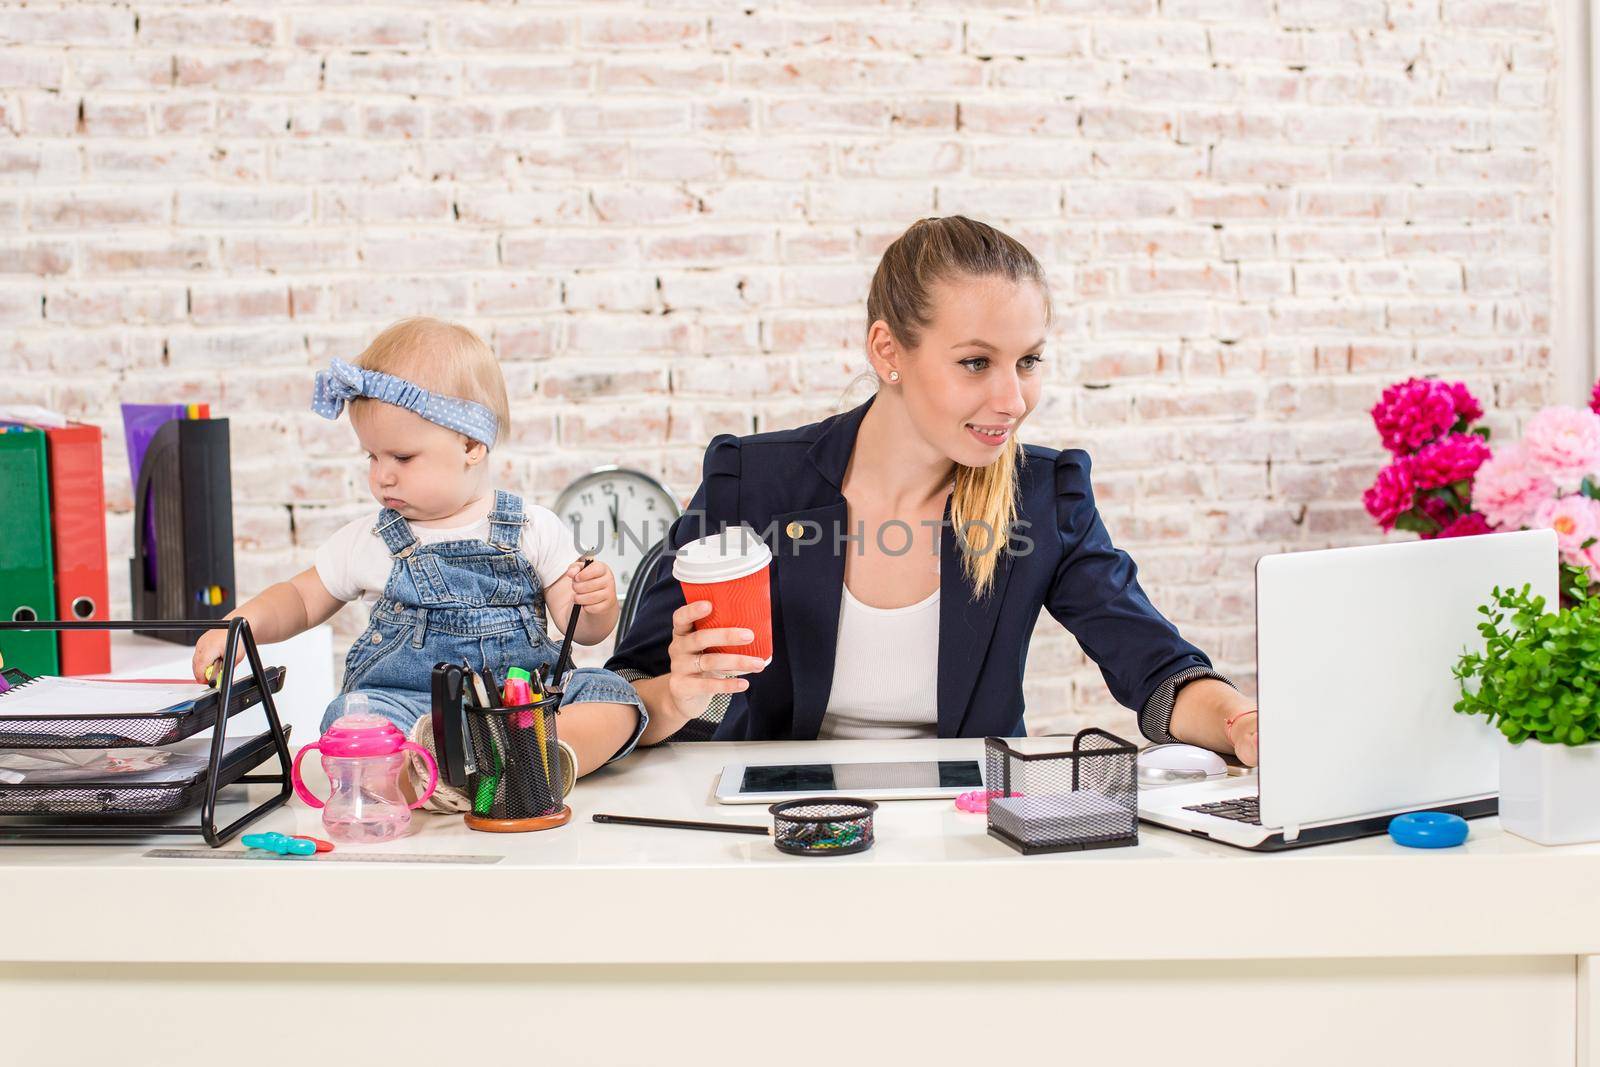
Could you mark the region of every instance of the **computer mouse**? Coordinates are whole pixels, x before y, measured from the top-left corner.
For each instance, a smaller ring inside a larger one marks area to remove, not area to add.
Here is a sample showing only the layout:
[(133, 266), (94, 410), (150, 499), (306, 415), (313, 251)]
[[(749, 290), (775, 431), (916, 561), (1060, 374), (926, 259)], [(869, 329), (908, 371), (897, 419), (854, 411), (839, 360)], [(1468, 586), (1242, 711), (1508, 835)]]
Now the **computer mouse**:
[(1154, 787), (1200, 781), (1215, 776), (1224, 776), (1227, 771), (1226, 764), (1219, 754), (1197, 746), (1178, 743), (1152, 745), (1142, 750), (1137, 757), (1137, 772), (1141, 787)]

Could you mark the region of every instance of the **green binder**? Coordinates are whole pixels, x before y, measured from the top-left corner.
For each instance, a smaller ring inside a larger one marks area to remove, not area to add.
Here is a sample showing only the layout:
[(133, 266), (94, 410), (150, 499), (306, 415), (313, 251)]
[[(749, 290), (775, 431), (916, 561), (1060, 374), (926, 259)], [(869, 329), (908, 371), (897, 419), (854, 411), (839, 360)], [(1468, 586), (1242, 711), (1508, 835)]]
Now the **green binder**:
[[(56, 619), (51, 540), (46, 435), (38, 429), (4, 426), (0, 428), (0, 620)], [(52, 631), (0, 631), (0, 651), (6, 667), (15, 667), (35, 676), (59, 673), (57, 634)]]

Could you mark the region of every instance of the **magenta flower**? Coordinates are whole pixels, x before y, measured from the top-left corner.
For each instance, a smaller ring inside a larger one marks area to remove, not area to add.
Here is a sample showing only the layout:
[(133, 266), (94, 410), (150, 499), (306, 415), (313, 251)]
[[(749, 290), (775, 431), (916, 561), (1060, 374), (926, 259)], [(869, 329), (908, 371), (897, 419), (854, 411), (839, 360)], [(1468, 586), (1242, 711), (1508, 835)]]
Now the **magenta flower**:
[(1475, 511), (1464, 514), (1442, 529), (1436, 536), (1442, 538), (1469, 536), (1492, 533), (1493, 531), (1481, 513)]
[(1484, 412), (1480, 404), (1467, 388), (1465, 384), (1460, 382), (1447, 383), (1447, 388), (1450, 390), (1458, 419), (1470, 422), (1482, 417)]
[(1564, 406), (1551, 406), (1542, 410), (1529, 421), (1524, 431), (1523, 444), (1529, 461), (1546, 475), (1561, 490), (1575, 490), (1585, 477), (1600, 470), (1600, 416), (1593, 412)]
[(1387, 388), (1370, 412), (1385, 448), (1396, 455), (1414, 451), (1423, 445), (1482, 415), (1482, 407), (1462, 383), (1446, 383), (1434, 380), (1412, 378)]
[(1416, 488), (1410, 457), (1400, 457), (1379, 471), (1372, 486), (1364, 492), (1363, 501), (1367, 511), (1385, 531), (1391, 530), (1399, 516), (1413, 507)]
[(1598, 380), (1591, 393), (1589, 404), (1590, 410), (1600, 415), (1600, 382)]
[(1561, 555), (1568, 562), (1581, 567), (1590, 567), (1594, 561), (1589, 544), (1600, 538), (1600, 502), (1578, 494), (1546, 499), (1539, 507), (1532, 518), (1536, 527), (1553, 529), (1557, 534)]
[(1439, 531), (1453, 523), (1459, 514), (1456, 506), (1448, 500), (1430, 495), (1422, 495), (1416, 506), (1419, 511), (1439, 528), (1430, 532), (1419, 532), (1421, 539), (1431, 539), (1438, 536)]
[(1417, 488), (1423, 490), (1442, 488), (1460, 481), (1471, 479), (1475, 473), (1491, 455), (1490, 447), (1479, 436), (1456, 432), (1423, 447), (1412, 458), (1414, 475)]
[(1490, 525), (1499, 530), (1519, 530), (1533, 522), (1533, 514), (1539, 506), (1555, 494), (1555, 486), (1528, 458), (1528, 453), (1520, 441), (1503, 447), (1485, 461), (1472, 481), (1472, 506), (1481, 512)]

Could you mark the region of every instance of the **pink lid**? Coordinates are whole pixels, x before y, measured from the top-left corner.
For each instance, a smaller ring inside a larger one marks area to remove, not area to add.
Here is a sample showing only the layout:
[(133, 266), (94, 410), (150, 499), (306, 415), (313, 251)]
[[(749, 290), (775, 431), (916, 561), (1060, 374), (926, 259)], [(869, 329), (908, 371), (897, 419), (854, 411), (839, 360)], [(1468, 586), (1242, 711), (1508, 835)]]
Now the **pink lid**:
[(405, 735), (390, 721), (378, 715), (356, 713), (343, 716), (336, 720), (322, 736), (319, 742), (321, 752), (326, 756), (350, 758), (386, 755), (400, 751), (406, 741)]

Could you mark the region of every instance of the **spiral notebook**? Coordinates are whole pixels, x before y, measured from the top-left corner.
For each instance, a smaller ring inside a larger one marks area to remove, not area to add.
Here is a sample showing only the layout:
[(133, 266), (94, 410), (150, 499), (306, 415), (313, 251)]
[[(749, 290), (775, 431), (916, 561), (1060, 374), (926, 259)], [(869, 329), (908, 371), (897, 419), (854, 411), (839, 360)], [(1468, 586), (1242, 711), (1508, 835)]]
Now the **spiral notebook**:
[[(49, 676), (30, 679), (8, 670), (2, 675), (11, 686), (0, 694), (0, 747), (102, 747), (164, 744), (178, 741), (214, 723), (219, 703), (217, 689), (188, 679), (101, 679)], [(227, 712), (230, 716), (261, 701), (262, 689), (247, 670), (239, 671)], [(274, 693), (281, 688), (285, 669), (273, 666), (266, 670), (267, 688)]]
[(0, 718), (27, 718), (64, 715), (129, 715), (173, 713), (195, 704), (214, 692), (210, 686), (190, 681), (168, 680), (105, 680), (44, 676), (11, 687), (0, 695)]

